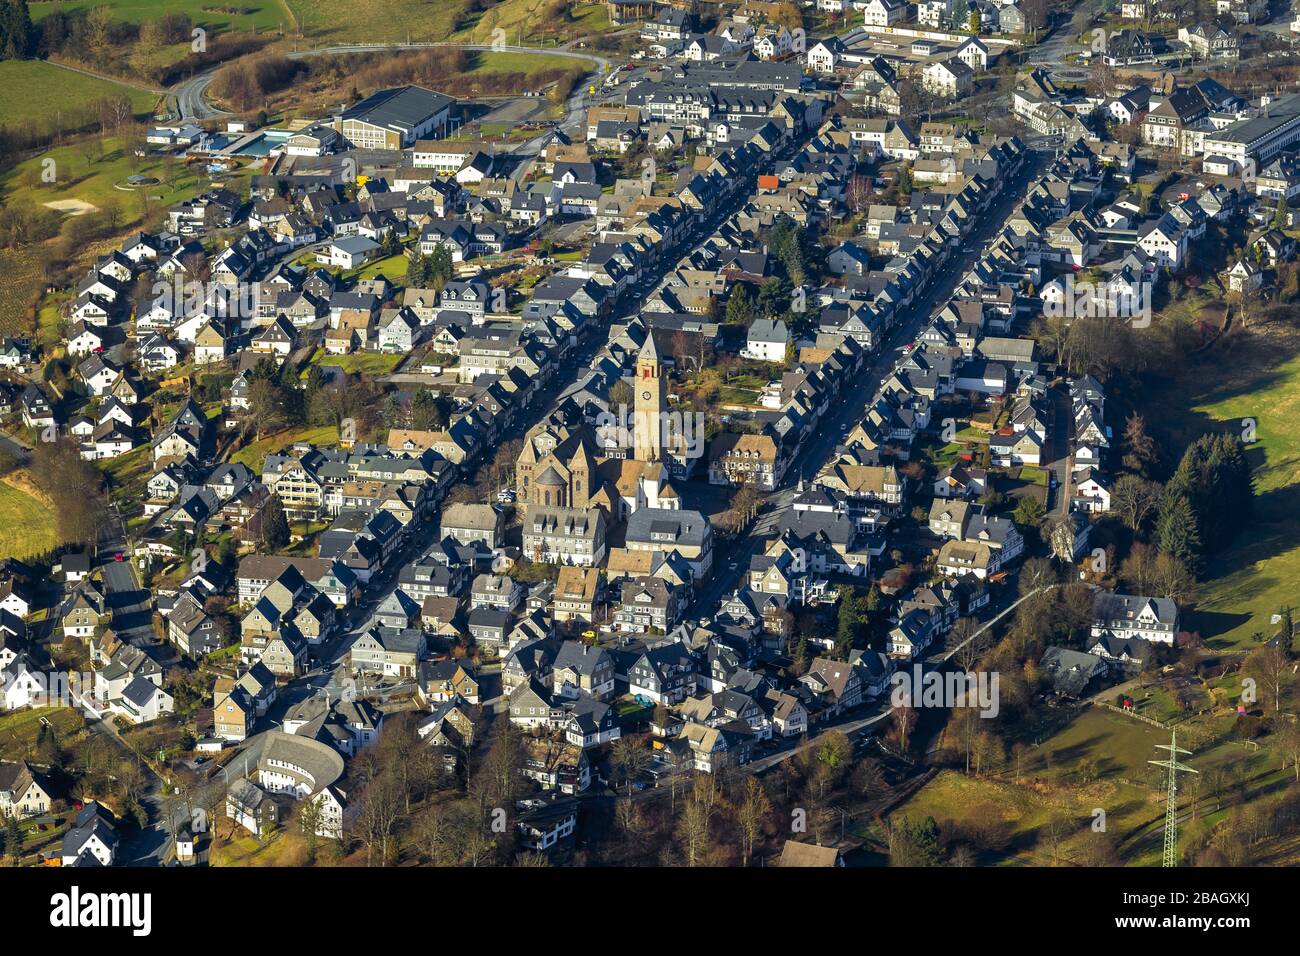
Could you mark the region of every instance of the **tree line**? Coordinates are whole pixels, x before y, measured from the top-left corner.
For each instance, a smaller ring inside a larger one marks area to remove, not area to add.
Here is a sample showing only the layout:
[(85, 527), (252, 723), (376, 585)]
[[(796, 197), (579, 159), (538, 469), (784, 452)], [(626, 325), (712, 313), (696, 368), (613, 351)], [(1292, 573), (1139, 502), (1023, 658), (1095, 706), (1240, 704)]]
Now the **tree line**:
[(1231, 433), (1206, 433), (1189, 444), (1167, 482), (1158, 481), (1161, 465), (1160, 451), (1140, 414), (1129, 415), (1122, 440), (1122, 469), (1112, 488), (1112, 511), (1132, 537), (1128, 552), (1118, 571), (1125, 584), (1138, 593), (1151, 593), (1183, 602), (1193, 597), (1195, 580), (1210, 556), (1228, 547), (1253, 514), (1254, 482), (1241, 437)]

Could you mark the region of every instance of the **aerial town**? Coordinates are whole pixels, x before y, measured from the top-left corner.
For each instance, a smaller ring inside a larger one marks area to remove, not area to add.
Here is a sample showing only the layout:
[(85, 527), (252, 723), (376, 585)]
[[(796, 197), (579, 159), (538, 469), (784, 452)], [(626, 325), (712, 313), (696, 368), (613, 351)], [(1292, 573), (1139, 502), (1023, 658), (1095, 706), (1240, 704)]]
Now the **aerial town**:
[(1275, 0), (481, 0), (209, 4), (0, 0), (0, 861), (11, 867), (1241, 867), (1300, 863), (1300, 681), (1292, 606), (1300, 580), (1300, 289), (1300, 16)]

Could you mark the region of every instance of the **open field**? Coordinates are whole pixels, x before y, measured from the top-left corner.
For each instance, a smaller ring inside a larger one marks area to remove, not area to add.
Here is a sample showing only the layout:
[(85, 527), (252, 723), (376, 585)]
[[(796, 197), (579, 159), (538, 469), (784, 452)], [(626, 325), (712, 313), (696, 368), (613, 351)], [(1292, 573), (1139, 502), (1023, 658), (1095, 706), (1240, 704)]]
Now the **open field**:
[(419, 0), (390, 0), (385, 7), (385, 16), (375, 17), (372, 10), (345, 0), (287, 0), (287, 5), (295, 15), (304, 34), (314, 40), (327, 39), (334, 42), (373, 42), (410, 40), (414, 41), (445, 40), (455, 31), (468, 5), (467, 0), (441, 0), (435, 4)]
[(1150, 407), (1141, 409), (1168, 449), (1177, 454), (1201, 433), (1213, 430), (1242, 431), (1244, 419), (1255, 420), (1257, 441), (1247, 445), (1256, 483), (1255, 519), (1241, 531), (1234, 546), (1214, 558), (1206, 569), (1196, 611), (1187, 617), (1186, 628), (1199, 631), (1217, 649), (1239, 649), (1254, 646), (1253, 634), (1271, 634), (1270, 616), (1285, 604), (1294, 603), (1300, 570), (1300, 432), (1293, 426), (1300, 409), (1300, 342), (1285, 342), (1253, 336), (1238, 339), (1232, 355), (1211, 354), (1212, 369), (1195, 365), (1176, 383), (1155, 395)]
[(79, 126), (82, 115), (93, 102), (104, 97), (125, 95), (129, 97), (135, 114), (140, 117), (152, 113), (157, 99), (155, 95), (133, 87), (79, 73), (39, 60), (9, 60), (0, 63), (0, 115), (4, 116), (4, 125), (15, 126), (30, 120), (45, 121), (68, 113), (69, 123), (64, 126)]
[(157, 20), (166, 13), (186, 13), (194, 24), (210, 29), (243, 31), (277, 29), (290, 23), (287, 7), (279, 0), (242, 0), (237, 4), (220, 4), (205, 0), (61, 0), (57, 3), (34, 0), (30, 5), (31, 18), (38, 23), (44, 17), (57, 10), (67, 13), (90, 10), (102, 6), (110, 7), (115, 19), (135, 23)]
[[(1106, 809), (1108, 832), (1118, 835), (1158, 817), (1163, 807), (1157, 793), (1129, 781), (1146, 777), (1137, 764), (1152, 755), (1160, 732), (1154, 727), (1096, 709), (1088, 709), (1057, 735), (1030, 749), (1023, 762), (1019, 783), (1010, 765), (996, 776), (974, 777), (950, 770), (941, 773), (892, 814), (919, 821), (931, 815), (947, 833), (977, 819), (990, 834), (986, 839), (998, 847), (981, 862), (1023, 865), (1050, 863), (1048, 851), (1041, 845), (1053, 825), (1062, 831), (1062, 854), (1068, 858), (1085, 851), (1085, 843), (1091, 836), (1092, 811), (1098, 807)], [(1073, 778), (1074, 769), (1091, 755), (1096, 755), (1097, 777), (1086, 783)]]
[[(603, 3), (570, 3), (567, 17), (563, 13), (564, 4), (557, 4), (555, 0), (505, 0), (490, 7), (483, 13), (466, 19), (456, 38), (486, 42), (492, 40), (495, 29), (505, 30), (506, 42), (513, 44), (543, 41), (565, 42), (577, 36), (594, 34), (610, 31), (611, 25)], [(556, 15), (557, 8), (562, 12)]]
[(54, 514), (47, 503), (33, 494), (26, 485), (25, 472), (19, 472), (0, 482), (0, 557), (14, 557), (22, 559), (44, 554), (59, 544)]
[(124, 500), (134, 507), (140, 505), (146, 494), (146, 484), (152, 472), (152, 449), (146, 444), (117, 457), (97, 463), (105, 473), (112, 494), (119, 500)]
[(438, 41), (452, 39), (487, 42), (497, 28), (506, 30), (508, 44), (535, 42), (543, 38), (566, 40), (578, 35), (601, 32), (611, 28), (602, 3), (573, 3), (571, 19), (556, 18), (546, 12), (554, 6), (554, 0), (502, 0), (481, 13), (468, 14), (469, 0), (438, 0), (432, 3), (415, 0), (391, 0), (385, 6), (383, 17), (375, 17), (369, 8), (342, 0), (287, 0), (305, 35), (315, 41), (327, 40), (331, 42)]
[[(1055, 852), (1062, 862), (1095, 863), (1092, 825), (1098, 809), (1105, 811), (1106, 833), (1124, 865), (1159, 866), (1164, 802), (1159, 770), (1146, 763), (1163, 755), (1155, 745), (1168, 742), (1166, 731), (1100, 708), (1086, 708), (1057, 733), (1029, 749), (1021, 761), (1019, 780), (1011, 760), (998, 773), (979, 778), (945, 770), (891, 814), (916, 821), (932, 816), (946, 834), (978, 839), (994, 846), (979, 862), (1016, 865), (1047, 865)], [(1277, 755), (1264, 748), (1252, 751), (1229, 739), (1195, 751), (1186, 761), (1200, 772), (1195, 782), (1201, 791), (1185, 790), (1179, 802), (1186, 812), (1197, 810), (1179, 828), (1186, 839), (1218, 823), (1240, 796), (1233, 782), (1214, 792), (1216, 772), (1228, 781), (1247, 781), (1248, 799), (1274, 791), (1286, 776)], [(1200, 726), (1206, 729), (1219, 718), (1207, 718)]]
[(587, 64), (574, 58), (551, 54), (540, 54), (509, 52), (497, 52), (473, 51), (474, 65), (466, 75), (472, 76), (505, 73), (520, 73), (528, 77), (545, 71), (577, 69), (586, 72)]

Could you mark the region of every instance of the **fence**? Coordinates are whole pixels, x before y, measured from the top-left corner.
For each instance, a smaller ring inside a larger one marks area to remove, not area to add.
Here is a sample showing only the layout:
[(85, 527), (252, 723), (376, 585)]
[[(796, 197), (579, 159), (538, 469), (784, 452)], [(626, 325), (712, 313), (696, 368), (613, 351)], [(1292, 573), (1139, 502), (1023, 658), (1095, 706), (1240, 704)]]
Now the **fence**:
[(1162, 729), (1170, 729), (1170, 725), (1149, 717), (1136, 713), (1134, 710), (1126, 709), (1104, 701), (1094, 700), (1093, 704), (1124, 715), (1134, 719)]

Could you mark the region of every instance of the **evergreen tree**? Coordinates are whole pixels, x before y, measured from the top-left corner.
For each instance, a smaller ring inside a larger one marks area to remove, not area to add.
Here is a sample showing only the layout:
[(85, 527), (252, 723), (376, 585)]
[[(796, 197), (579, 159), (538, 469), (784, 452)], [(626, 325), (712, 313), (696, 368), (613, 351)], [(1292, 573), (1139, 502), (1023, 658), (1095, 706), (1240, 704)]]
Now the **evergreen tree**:
[(16, 864), (21, 858), (24, 836), (16, 814), (7, 816), (6, 825), (6, 837), (5, 841), (6, 849), (12, 861)]
[(435, 288), (440, 289), (454, 277), (454, 264), (449, 250), (444, 245), (436, 245), (427, 259), (427, 273), (425, 277), (425, 285)]
[(791, 671), (796, 676), (802, 676), (808, 665), (808, 640), (806, 635), (800, 635), (792, 656)]
[(1019, 501), (1013, 513), (1013, 519), (1015, 523), (1025, 528), (1037, 529), (1041, 524), (1045, 515), (1044, 505), (1036, 498), (1027, 495)]
[(1195, 516), (1200, 540), (1206, 551), (1213, 552), (1225, 547), (1250, 517), (1253, 505), (1253, 482), (1243, 446), (1236, 434), (1204, 434), (1187, 448), (1168, 487), (1174, 494), (1185, 496)]
[(807, 275), (807, 253), (804, 233), (792, 219), (784, 216), (772, 229), (769, 247), (771, 252), (783, 267), (789, 282), (796, 286), (804, 285)]
[(36, 32), (33, 27), (26, 0), (0, 0), (0, 60), (29, 58), (32, 54)]
[(943, 861), (939, 845), (939, 831), (937, 823), (931, 815), (923, 821), (914, 821), (905, 817), (890, 833), (890, 865), (915, 867), (926, 866), (937, 866)]
[(1156, 543), (1160, 551), (1176, 558), (1189, 568), (1196, 567), (1199, 557), (1201, 542), (1196, 515), (1186, 495), (1167, 489), (1162, 500), (1156, 526)]
[(844, 591), (840, 599), (837, 615), (836, 641), (835, 648), (838, 655), (847, 656), (849, 650), (856, 646), (860, 639), (865, 637), (870, 618), (867, 594), (857, 587), (850, 587)]
[(782, 276), (776, 276), (771, 278), (760, 287), (756, 299), (756, 305), (759, 312), (765, 317), (772, 318), (784, 314), (790, 307), (793, 288), (789, 280)]
[(402, 248), (401, 242), (395, 229), (389, 229), (385, 234), (381, 246), (384, 257), (391, 257), (397, 255), (401, 252)]
[(753, 310), (747, 288), (742, 284), (737, 284), (734, 288), (728, 301), (726, 311), (726, 324), (735, 326), (748, 327), (752, 322), (754, 318)]
[(290, 540), (290, 531), (282, 502), (277, 494), (273, 494), (268, 501), (263, 514), (261, 532), (261, 544), (264, 550), (275, 551), (287, 546)]
[(427, 256), (417, 252), (413, 252), (409, 259), (406, 275), (406, 281), (409, 288), (423, 288), (427, 280), (429, 269)]

